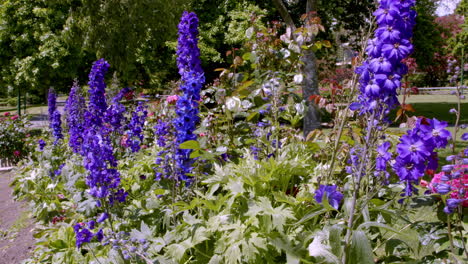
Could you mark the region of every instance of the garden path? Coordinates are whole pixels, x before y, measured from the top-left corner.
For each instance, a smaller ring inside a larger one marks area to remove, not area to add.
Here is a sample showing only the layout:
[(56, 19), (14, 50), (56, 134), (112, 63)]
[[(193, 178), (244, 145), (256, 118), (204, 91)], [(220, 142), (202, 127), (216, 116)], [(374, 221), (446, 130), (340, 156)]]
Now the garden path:
[(19, 263), (28, 257), (34, 245), (34, 240), (32, 231), (33, 227), (33, 221), (29, 218), (25, 203), (13, 201), (12, 191), (9, 185), (12, 179), (13, 173), (9, 172), (0, 171), (0, 264), (17, 264)]

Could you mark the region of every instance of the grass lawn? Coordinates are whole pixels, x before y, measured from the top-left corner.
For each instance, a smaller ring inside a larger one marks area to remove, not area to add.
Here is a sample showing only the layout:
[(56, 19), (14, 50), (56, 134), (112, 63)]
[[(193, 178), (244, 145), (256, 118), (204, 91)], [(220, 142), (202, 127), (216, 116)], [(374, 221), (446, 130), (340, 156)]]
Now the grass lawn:
[[(455, 125), (456, 115), (449, 113), (449, 110), (453, 108), (457, 109), (457, 97), (454, 95), (411, 95), (406, 98), (406, 104), (411, 104), (416, 111), (417, 112), (412, 113), (417, 116), (423, 116), (429, 118), (435, 118), (446, 121), (451, 125)], [(461, 100), (461, 111), (460, 124), (468, 123), (468, 113), (463, 112), (468, 110), (468, 100)], [(390, 116), (394, 120), (396, 115), (394, 110)], [(403, 96), (398, 96), (401, 103)]]

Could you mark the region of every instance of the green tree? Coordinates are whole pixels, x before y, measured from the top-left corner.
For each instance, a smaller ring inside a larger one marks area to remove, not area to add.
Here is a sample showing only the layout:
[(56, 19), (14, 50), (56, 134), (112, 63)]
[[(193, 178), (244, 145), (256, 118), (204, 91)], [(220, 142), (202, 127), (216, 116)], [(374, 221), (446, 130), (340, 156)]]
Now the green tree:
[(187, 0), (156, 0), (150, 1), (130, 0), (82, 0), (81, 3), (72, 7), (66, 25), (69, 29), (65, 37), (67, 43), (82, 45), (83, 50), (95, 54), (96, 58), (104, 57), (111, 65), (112, 69), (117, 72), (122, 82), (127, 85), (136, 80), (144, 80), (157, 83), (159, 79), (170, 73), (167, 69), (175, 69), (175, 65), (169, 65), (172, 57), (165, 42), (176, 38), (177, 24), (182, 13), (188, 2)]
[[(442, 37), (443, 30), (435, 21), (436, 16), (435, 13), (437, 0), (418, 0), (416, 3), (415, 9), (417, 13), (416, 22), (413, 39), (414, 51), (411, 56), (416, 59), (419, 69), (427, 73), (425, 79), (425, 84), (434, 86), (438, 85), (438, 79), (440, 79), (439, 69), (444, 67), (445, 61), (438, 59), (444, 56), (444, 47), (445, 43)], [(437, 61), (435, 57), (437, 54)]]
[(62, 38), (68, 10), (71, 6), (68, 1), (50, 0), (2, 0), (0, 7), (0, 63), (1, 67), (0, 72), (0, 86), (4, 89), (11, 87), (15, 90), (20, 89), (23, 94), (27, 92), (33, 96), (29, 98), (45, 101), (45, 94), (49, 87), (53, 86), (59, 91), (65, 91), (73, 78), (83, 74), (83, 61), (85, 54), (81, 52), (79, 46), (67, 45)]

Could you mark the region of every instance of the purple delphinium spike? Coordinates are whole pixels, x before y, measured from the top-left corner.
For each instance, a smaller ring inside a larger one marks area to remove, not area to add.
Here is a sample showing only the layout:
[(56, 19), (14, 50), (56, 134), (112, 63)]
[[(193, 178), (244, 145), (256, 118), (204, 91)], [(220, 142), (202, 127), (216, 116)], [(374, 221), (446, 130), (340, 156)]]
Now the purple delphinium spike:
[(75, 153), (80, 153), (81, 145), (83, 141), (83, 133), (85, 128), (84, 119), (84, 114), (86, 110), (86, 105), (84, 97), (81, 94), (81, 89), (76, 80), (72, 87), (68, 98), (67, 99), (65, 107), (67, 126), (68, 124), (69, 141), (69, 145)]
[(109, 123), (111, 125), (110, 127), (112, 131), (122, 133), (123, 127), (127, 120), (126, 120), (125, 116), (126, 108), (121, 102), (123, 98), (127, 93), (131, 92), (130, 88), (126, 87), (126, 88), (121, 89), (117, 95), (113, 98), (112, 99), (111, 104), (106, 111), (104, 117), (105, 122)]
[(53, 145), (57, 144), (60, 139), (63, 139), (63, 137), (61, 125), (61, 115), (58, 111), (56, 105), (56, 94), (53, 88), (49, 89), (48, 97), (48, 101), (49, 125), (50, 127), (55, 140)]
[[(191, 140), (196, 140), (196, 136), (194, 132), (199, 121), (198, 112), (198, 102), (200, 99), (200, 91), (205, 81), (204, 74), (201, 68), (201, 63), (199, 58), (200, 54), (198, 46), (198, 19), (195, 13), (190, 13), (185, 11), (178, 26), (179, 30), (178, 47), (177, 53), (178, 57), (177, 62), (181, 79), (180, 89), (182, 94), (177, 101), (176, 106), (176, 111), (177, 117), (172, 121), (175, 129), (175, 141), (177, 146), (186, 141)], [(191, 149), (181, 149), (177, 148), (175, 155), (177, 179), (183, 181), (190, 182), (190, 178), (188, 175), (192, 169), (194, 160), (190, 158)]]
[(48, 112), (49, 120), (51, 123), (53, 115), (53, 114), (56, 110), (56, 94), (54, 89), (52, 88), (50, 88), (48, 92)]
[(97, 126), (101, 126), (103, 121), (103, 117), (107, 109), (107, 106), (105, 94), (106, 83), (105, 82), (105, 76), (110, 66), (107, 61), (103, 59), (99, 59), (93, 63), (91, 71), (89, 75), (89, 101), (88, 110), (86, 114), (87, 122)]
[(143, 132), (144, 124), (146, 120), (147, 114), (146, 106), (140, 102), (133, 113), (129, 124), (128, 125), (128, 131), (129, 129), (127, 140), (127, 145), (131, 147), (132, 152), (137, 152), (140, 150), (140, 146), (143, 141), (144, 137)]
[(407, 72), (407, 67), (400, 61), (405, 58), (412, 52), (413, 48), (410, 40), (415, 22), (416, 13), (412, 8), (415, 4), (415, 0), (381, 0), (379, 8), (373, 13), (377, 21), (378, 27), (375, 32), (374, 38), (370, 39), (367, 46), (366, 51), (368, 58), (356, 71), (360, 76), (360, 88), (359, 103), (363, 106), (360, 113), (369, 112), (375, 112), (377, 117), (383, 112), (386, 114), (388, 110), (395, 107), (398, 103), (396, 96), (397, 89), (401, 86), (402, 75)]

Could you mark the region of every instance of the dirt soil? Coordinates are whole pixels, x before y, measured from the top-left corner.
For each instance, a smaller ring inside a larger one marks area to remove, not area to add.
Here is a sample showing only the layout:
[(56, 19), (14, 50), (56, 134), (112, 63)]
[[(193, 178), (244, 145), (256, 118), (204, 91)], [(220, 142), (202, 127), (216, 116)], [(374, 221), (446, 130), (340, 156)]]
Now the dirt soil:
[(35, 241), (34, 240), (32, 231), (33, 227), (33, 221), (28, 217), (27, 206), (24, 202), (17, 202), (12, 199), (12, 190), (9, 186), (13, 176), (12, 172), (4, 172), (0, 171), (0, 264), (17, 264), (28, 258), (34, 246)]

